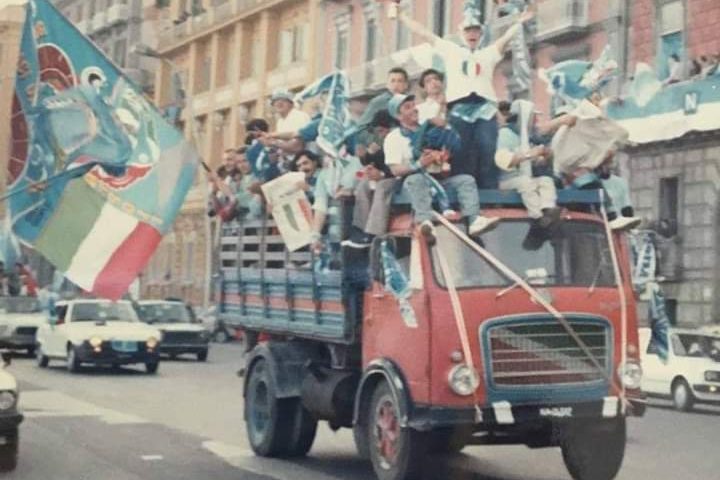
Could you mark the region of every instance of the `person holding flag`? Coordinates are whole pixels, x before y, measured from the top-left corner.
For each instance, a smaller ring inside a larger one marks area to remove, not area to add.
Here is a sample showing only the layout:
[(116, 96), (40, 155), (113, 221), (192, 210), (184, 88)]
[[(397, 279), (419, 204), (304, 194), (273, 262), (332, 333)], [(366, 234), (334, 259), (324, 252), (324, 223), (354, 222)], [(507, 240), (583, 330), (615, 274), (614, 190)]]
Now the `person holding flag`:
[(462, 24), (460, 28), (464, 44), (460, 45), (437, 36), (422, 24), (402, 13), (397, 16), (411, 31), (433, 43), (436, 51), (445, 61), (446, 93), (449, 123), (458, 133), (462, 141), (461, 152), (452, 164), (452, 173), (456, 175), (463, 174), (473, 175), (479, 188), (493, 189), (498, 187), (499, 170), (494, 161), (498, 131), (497, 121), (495, 117), (497, 110), (497, 96), (493, 86), (493, 77), (496, 65), (500, 62), (509, 43), (522, 27), (523, 23), (528, 21), (534, 17), (534, 13), (528, 9), (520, 15), (517, 23), (513, 25), (499, 38), (489, 46), (482, 48), (483, 25), (480, 19), (482, 14), (473, 1), (465, 4)]

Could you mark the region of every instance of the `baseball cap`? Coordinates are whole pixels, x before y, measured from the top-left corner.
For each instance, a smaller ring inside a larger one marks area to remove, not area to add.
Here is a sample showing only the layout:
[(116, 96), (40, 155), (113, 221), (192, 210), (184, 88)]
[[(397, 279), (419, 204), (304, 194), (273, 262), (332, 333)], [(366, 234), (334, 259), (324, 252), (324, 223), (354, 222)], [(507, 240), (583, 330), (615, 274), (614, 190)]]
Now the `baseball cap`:
[(397, 120), (399, 115), (399, 110), (401, 105), (408, 101), (414, 100), (415, 96), (411, 94), (395, 94), (389, 101), (387, 110), (391, 116)]
[(273, 91), (270, 98), (271, 104), (278, 100), (282, 99), (288, 101), (293, 102), (293, 94), (286, 89), (277, 89)]

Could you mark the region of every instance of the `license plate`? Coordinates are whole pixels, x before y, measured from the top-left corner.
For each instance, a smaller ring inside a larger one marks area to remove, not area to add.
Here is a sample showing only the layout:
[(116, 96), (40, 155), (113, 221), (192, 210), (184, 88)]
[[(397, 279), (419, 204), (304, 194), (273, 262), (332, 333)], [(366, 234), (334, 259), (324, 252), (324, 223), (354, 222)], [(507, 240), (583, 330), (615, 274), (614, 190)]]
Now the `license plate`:
[(136, 352), (138, 348), (137, 346), (137, 342), (131, 341), (113, 341), (112, 346), (113, 350), (121, 352)]
[(3, 446), (7, 444), (8, 442), (6, 437), (2, 436), (0, 436), (0, 446)]

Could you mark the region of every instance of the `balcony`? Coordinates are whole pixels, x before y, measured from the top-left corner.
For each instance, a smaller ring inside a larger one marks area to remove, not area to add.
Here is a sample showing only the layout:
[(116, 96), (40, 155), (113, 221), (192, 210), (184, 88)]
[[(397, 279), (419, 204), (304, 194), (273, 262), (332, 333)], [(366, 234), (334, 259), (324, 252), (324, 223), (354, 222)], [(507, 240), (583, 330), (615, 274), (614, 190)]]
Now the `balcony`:
[(564, 38), (579, 33), (583, 32), (587, 29), (589, 21), (589, 0), (546, 0), (538, 3), (537, 28), (536, 41), (548, 41), (552, 39)]
[(228, 23), (237, 17), (242, 16), (261, 6), (273, 6), (268, 4), (279, 3), (279, 0), (223, 0), (216, 2), (205, 11), (196, 15), (192, 15), (183, 20), (175, 19), (176, 24), (159, 33), (159, 49), (161, 50), (173, 47), (190, 37), (211, 31), (220, 25)]
[(94, 33), (105, 28), (107, 24), (106, 19), (107, 19), (106, 12), (99, 12), (94, 15), (90, 21), (89, 29), (89, 33)]
[(398, 51), (388, 56), (381, 57), (352, 68), (348, 72), (352, 95), (363, 95), (381, 89), (385, 84), (388, 71), (392, 68), (398, 66), (406, 69), (411, 77), (419, 75), (423, 70), (432, 66), (433, 49), (428, 43)]
[(114, 25), (118, 23), (127, 22), (129, 15), (129, 9), (127, 5), (123, 4), (113, 4), (107, 11), (107, 25)]

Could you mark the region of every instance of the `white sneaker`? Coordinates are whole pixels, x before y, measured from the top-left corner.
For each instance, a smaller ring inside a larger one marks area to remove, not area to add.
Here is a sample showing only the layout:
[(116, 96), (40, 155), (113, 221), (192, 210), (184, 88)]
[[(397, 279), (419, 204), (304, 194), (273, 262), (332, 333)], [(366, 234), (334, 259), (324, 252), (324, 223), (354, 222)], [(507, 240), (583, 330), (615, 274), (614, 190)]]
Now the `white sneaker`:
[(629, 230), (634, 228), (640, 225), (643, 220), (639, 217), (628, 217), (620, 216), (609, 222), (609, 225), (612, 230), (619, 231)]
[(421, 232), (424, 236), (435, 236), (435, 228), (431, 220), (425, 220), (420, 224), (420, 228)]
[(451, 209), (447, 209), (442, 212), (443, 217), (448, 220), (452, 222), (460, 220), (461, 216), (457, 211)]
[(489, 217), (479, 216), (468, 226), (468, 233), (471, 237), (490, 230), (496, 227), (500, 218), (494, 217)]
[(341, 242), (341, 246), (347, 247), (355, 249), (365, 249), (370, 248), (371, 245), (368, 243), (360, 243), (350, 240), (345, 240)]

